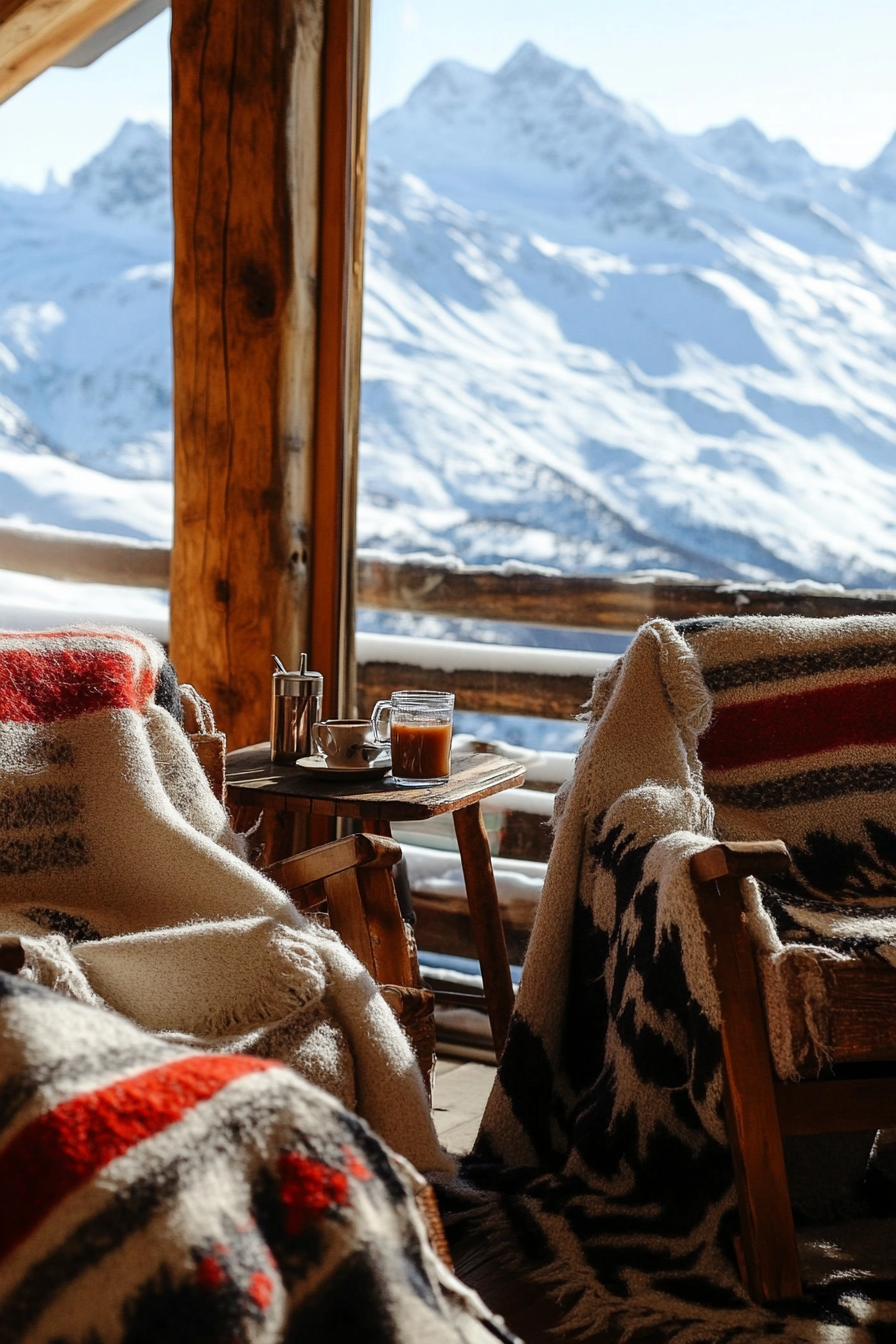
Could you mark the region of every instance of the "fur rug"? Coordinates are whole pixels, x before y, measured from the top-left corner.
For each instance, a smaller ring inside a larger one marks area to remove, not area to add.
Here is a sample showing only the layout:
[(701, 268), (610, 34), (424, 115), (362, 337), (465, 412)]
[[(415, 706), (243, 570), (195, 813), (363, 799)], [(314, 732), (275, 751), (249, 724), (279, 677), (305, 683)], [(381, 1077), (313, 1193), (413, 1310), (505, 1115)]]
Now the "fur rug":
[[(746, 618), (674, 625), (657, 620), (642, 628), (618, 666), (595, 684), (591, 721), (573, 779), (558, 802), (556, 838), (505, 1053), (473, 1156), (447, 1198), (454, 1236), (476, 1229), (507, 1245), (507, 1270), (537, 1277), (565, 1303), (570, 1331), (636, 1330), (690, 1344), (768, 1338), (831, 1344), (864, 1344), (896, 1338), (896, 1220), (865, 1219), (885, 1240), (882, 1260), (852, 1262), (838, 1231), (805, 1234), (811, 1281), (806, 1297), (777, 1311), (755, 1307), (742, 1289), (731, 1246), (738, 1212), (722, 1108), (718, 1002), (688, 871), (690, 856), (721, 838), (783, 837), (796, 858), (796, 874), (785, 890), (764, 895), (753, 884), (751, 917), (775, 1014), (775, 978), (810, 946), (835, 957), (846, 943), (894, 960), (896, 896), (896, 618), (820, 620)], [(888, 1145), (868, 1136), (789, 1142), (795, 1204), (812, 1216), (896, 1210)], [(783, 1013), (777, 1009), (775, 1056), (784, 1076), (793, 1072), (793, 1052)]]
[(425, 1089), (410, 1045), (367, 972), (336, 935), (297, 914), (285, 893), (251, 868), (171, 709), (176, 709), (176, 682), (160, 645), (132, 631), (104, 629), (35, 634), (0, 633), (0, 932), (18, 934), (27, 952), (25, 976), (87, 1003), (113, 1008), (147, 1029), (208, 1050), (249, 1051), (285, 1061), (363, 1116), (391, 1147), (425, 1171), (451, 1167), (436, 1138)]
[(289, 1069), (258, 1058), (193, 1053), (148, 1035), (115, 1014), (90, 1007), (0, 973), (0, 1342), (7, 1344), (266, 1344), (298, 1339), (308, 1344), (490, 1344), (511, 1338), (475, 1297), (447, 1272), (430, 1247), (413, 1197), (422, 1182), (408, 1163), (390, 1153), (365, 1124)]

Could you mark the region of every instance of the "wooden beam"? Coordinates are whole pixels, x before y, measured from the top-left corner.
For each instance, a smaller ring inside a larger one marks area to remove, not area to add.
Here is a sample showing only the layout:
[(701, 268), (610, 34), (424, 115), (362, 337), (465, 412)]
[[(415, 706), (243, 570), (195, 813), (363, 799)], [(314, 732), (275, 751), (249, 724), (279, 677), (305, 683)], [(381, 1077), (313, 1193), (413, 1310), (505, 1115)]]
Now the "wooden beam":
[(35, 574), (71, 582), (100, 583), (166, 589), (169, 583), (170, 548), (165, 545), (109, 536), (94, 536), (47, 526), (22, 525), (1, 521), (0, 526), (0, 569)]
[(171, 650), (178, 672), (212, 699), (233, 747), (267, 738), (272, 653), (294, 667), (303, 648), (325, 677), (326, 713), (344, 709), (351, 658), (355, 439), (348, 407), (359, 377), (359, 358), (352, 351), (352, 302), (360, 303), (356, 195), (363, 184), (362, 77), (365, 0), (172, 0), (175, 427), (175, 522), (171, 594)]
[(646, 620), (658, 616), (674, 621), (698, 615), (792, 615), (830, 617), (857, 614), (888, 614), (896, 612), (896, 592), (873, 590), (798, 590), (772, 584), (742, 584), (727, 580), (671, 579), (621, 575), (552, 574), (533, 566), (493, 567), (438, 564), (363, 553), (359, 558), (359, 603), (362, 607), (452, 617), (513, 622), (520, 625), (603, 630), (621, 633), (633, 632)]
[(388, 699), (395, 686), (410, 690), (453, 691), (456, 697), (455, 710), (487, 714), (533, 716), (551, 719), (572, 719), (579, 713), (592, 696), (594, 676), (468, 669), (448, 671), (400, 662), (370, 661), (358, 666), (358, 692), (360, 712), (367, 715), (379, 699)]
[(316, 419), (313, 446), (313, 496), (310, 576), (310, 662), (324, 677), (324, 717), (352, 715), (356, 699), (354, 645), (355, 591), (356, 584), (355, 539), (364, 224), (366, 189), (366, 125), (370, 30), (370, 0), (328, 0), (322, 60), (321, 222), (319, 276), (320, 313), (316, 394)]
[(133, 6), (134, 0), (0, 0), (0, 104), (9, 98), (76, 47), (98, 29)]

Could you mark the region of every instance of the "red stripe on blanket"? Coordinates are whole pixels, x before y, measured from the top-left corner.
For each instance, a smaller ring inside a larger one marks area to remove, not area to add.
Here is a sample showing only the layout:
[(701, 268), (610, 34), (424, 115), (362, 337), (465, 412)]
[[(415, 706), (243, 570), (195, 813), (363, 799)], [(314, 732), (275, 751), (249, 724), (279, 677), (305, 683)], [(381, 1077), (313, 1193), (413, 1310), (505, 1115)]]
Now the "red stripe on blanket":
[(32, 1233), (64, 1198), (86, 1184), (98, 1171), (136, 1145), (179, 1121), (195, 1105), (212, 1097), (232, 1081), (250, 1073), (281, 1067), (276, 1061), (234, 1056), (193, 1056), (162, 1065), (65, 1102), (25, 1125), (0, 1154), (0, 1259), (8, 1255)]
[(851, 746), (896, 743), (896, 678), (889, 677), (869, 682), (853, 682), (741, 704), (730, 705), (716, 710), (710, 727), (700, 738), (698, 752), (706, 770), (720, 771), (780, 760), (788, 760)]
[(142, 711), (154, 690), (155, 673), (142, 658), (139, 662), (124, 651), (79, 649), (37, 651), (19, 648), (7, 649), (0, 648), (0, 721), (46, 723), (73, 719), (86, 713), (125, 708)]

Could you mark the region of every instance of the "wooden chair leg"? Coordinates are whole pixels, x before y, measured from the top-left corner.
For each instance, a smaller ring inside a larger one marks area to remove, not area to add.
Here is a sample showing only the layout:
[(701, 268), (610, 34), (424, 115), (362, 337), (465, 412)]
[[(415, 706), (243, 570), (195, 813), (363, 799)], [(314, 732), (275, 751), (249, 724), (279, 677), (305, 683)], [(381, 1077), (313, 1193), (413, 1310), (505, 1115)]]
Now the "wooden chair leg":
[(738, 878), (725, 876), (714, 882), (695, 882), (700, 911), (707, 931), (707, 945), (720, 997), (725, 1081), (725, 1111), (735, 1173), (741, 1223), (742, 1252), (748, 1290), (758, 1302), (771, 1302), (801, 1295), (802, 1290), (795, 1234), (774, 1091), (774, 1078), (753, 949), (746, 923)]

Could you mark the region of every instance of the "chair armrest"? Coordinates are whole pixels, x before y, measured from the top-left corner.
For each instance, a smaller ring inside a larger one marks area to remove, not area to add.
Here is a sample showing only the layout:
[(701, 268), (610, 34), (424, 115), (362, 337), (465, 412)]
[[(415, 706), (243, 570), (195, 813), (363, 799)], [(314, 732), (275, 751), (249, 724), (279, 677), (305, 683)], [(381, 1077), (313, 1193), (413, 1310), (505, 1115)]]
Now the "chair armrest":
[(749, 842), (724, 842), (695, 854), (690, 860), (690, 873), (694, 882), (713, 882), (725, 877), (740, 878), (750, 876), (764, 879), (788, 870), (792, 864), (785, 842), (778, 840)]
[(355, 868), (390, 868), (401, 859), (401, 846), (391, 839), (367, 834), (357, 834), (318, 847), (276, 862), (263, 869), (263, 873), (289, 891), (317, 882)]

